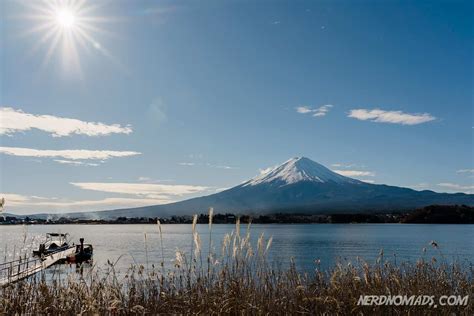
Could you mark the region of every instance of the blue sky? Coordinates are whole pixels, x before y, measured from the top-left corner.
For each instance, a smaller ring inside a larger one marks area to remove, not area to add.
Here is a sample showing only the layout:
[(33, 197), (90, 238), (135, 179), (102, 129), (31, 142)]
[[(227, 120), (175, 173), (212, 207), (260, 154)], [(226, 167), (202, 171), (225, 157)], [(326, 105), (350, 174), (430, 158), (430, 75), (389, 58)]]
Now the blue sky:
[(338, 172), (367, 181), (444, 192), (474, 192), (472, 3), (459, 1), (296, 1), (87, 1), (80, 7), (73, 1), (58, 1), (52, 7), (40, 1), (5, 1), (1, 2), (1, 56), (0, 133), (1, 193), (7, 198), (6, 211), (21, 213), (96, 210), (164, 203), (215, 192), (235, 185), (258, 174), (263, 169), (280, 163), (294, 156), (306, 156)]

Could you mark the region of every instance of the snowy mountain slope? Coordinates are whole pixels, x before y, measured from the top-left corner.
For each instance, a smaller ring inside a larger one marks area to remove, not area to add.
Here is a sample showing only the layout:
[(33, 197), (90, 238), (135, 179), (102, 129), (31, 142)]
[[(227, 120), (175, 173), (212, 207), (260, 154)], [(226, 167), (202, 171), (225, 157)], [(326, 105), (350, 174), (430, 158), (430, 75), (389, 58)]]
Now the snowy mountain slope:
[(244, 183), (242, 186), (253, 186), (266, 183), (275, 183), (283, 185), (293, 184), (302, 181), (307, 181), (323, 183), (358, 183), (360, 181), (340, 175), (317, 163), (305, 157), (296, 157), (289, 160), (267, 172), (256, 177)]

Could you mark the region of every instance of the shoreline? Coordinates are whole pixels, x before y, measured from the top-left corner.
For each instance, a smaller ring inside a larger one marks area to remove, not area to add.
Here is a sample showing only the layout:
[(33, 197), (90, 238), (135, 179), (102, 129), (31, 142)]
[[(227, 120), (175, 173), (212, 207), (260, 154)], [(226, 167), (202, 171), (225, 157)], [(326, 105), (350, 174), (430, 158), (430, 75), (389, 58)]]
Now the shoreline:
[[(234, 224), (238, 221), (244, 224), (250, 223), (255, 224), (349, 224), (353, 223), (378, 224), (388, 223), (413, 224), (474, 224), (474, 207), (463, 205), (433, 205), (410, 211), (368, 212), (336, 212), (322, 214), (281, 212), (260, 214), (250, 213), (245, 214), (223, 213), (214, 214), (213, 218), (214, 224)], [(159, 221), (163, 224), (193, 224), (193, 216), (187, 215), (169, 215), (165, 217), (149, 216), (137, 216), (133, 217), (121, 216), (111, 219), (102, 219), (97, 215), (95, 219), (75, 217), (69, 217), (65, 214), (54, 215), (33, 215), (25, 216), (8, 214), (0, 218), (0, 225), (65, 224), (155, 224)], [(209, 222), (209, 215), (200, 213), (197, 217), (197, 224), (204, 224)]]
[[(434, 225), (474, 225), (474, 223), (412, 223), (392, 222), (380, 223), (360, 222), (338, 223), (281, 223), (277, 222), (265, 223), (255, 223), (251, 222), (252, 226), (259, 225), (316, 225), (348, 225), (346, 224), (355, 225), (364, 225), (368, 224), (373, 225)], [(133, 225), (156, 225), (156, 223), (118, 223), (110, 222), (104, 223), (90, 222), (86, 222), (76, 223), (70, 222), (72, 223), (20, 223), (8, 224), (0, 223), (0, 227), (3, 226), (20, 226), (24, 225), (29, 226), (45, 226), (68, 225)], [(162, 225), (188, 225), (191, 223), (162, 223)], [(214, 223), (217, 225), (235, 225), (235, 223)], [(200, 223), (196, 225), (207, 225), (203, 223)]]

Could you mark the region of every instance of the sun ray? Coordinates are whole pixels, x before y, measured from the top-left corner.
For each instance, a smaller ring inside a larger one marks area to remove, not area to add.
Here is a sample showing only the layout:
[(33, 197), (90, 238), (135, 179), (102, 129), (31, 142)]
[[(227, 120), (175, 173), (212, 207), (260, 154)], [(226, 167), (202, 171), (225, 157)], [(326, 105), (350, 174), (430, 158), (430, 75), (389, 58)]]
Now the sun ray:
[(55, 50), (58, 45), (61, 38), (60, 34), (56, 32), (54, 33), (53, 34), (54, 37), (50, 45), (47, 52), (44, 57), (42, 65), (44, 67), (48, 64)]
[(21, 37), (32, 36), (39, 34), (41, 35), (32, 48), (29, 53), (37, 52), (42, 46), (46, 46), (46, 51), (42, 65), (48, 65), (54, 54), (58, 54), (62, 69), (66, 72), (82, 74), (80, 55), (82, 50), (89, 55), (92, 52), (98, 52), (111, 59), (114, 59), (102, 45), (95, 36), (98, 34), (112, 35), (113, 33), (106, 31), (98, 25), (111, 21), (108, 18), (94, 14), (96, 10), (104, 6), (104, 4), (91, 3), (87, 0), (44, 0), (42, 1), (33, 1), (23, 2), (24, 6), (30, 11), (18, 17), (31, 21), (32, 27), (20, 34)]
[(30, 29), (24, 31), (19, 34), (19, 37), (27, 37), (38, 33), (42, 33), (50, 30), (54, 28), (51, 26), (55, 25), (49, 21), (41, 24), (40, 24), (34, 28)]
[[(28, 56), (32, 56), (33, 54), (37, 53), (44, 44), (52, 39), (54, 40), (54, 37), (59, 37), (57, 30), (53, 29), (48, 29), (40, 38), (34, 45), (28, 54)], [(51, 46), (53, 45), (50, 45), (49, 49), (51, 49)]]

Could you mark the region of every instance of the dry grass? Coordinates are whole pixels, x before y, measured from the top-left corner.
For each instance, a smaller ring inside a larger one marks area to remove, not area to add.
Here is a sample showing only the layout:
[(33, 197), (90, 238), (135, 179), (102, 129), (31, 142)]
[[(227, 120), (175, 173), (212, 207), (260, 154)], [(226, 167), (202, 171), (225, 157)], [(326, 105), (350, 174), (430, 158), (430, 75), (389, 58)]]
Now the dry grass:
[[(166, 271), (162, 261), (157, 269), (153, 264), (150, 270), (142, 266), (132, 267), (125, 277), (118, 277), (111, 262), (109, 273), (99, 274), (92, 272), (82, 277), (72, 275), (64, 281), (49, 281), (34, 279), (13, 284), (0, 289), (0, 314), (41, 314), (62, 315), (85, 314), (205, 314), (271, 315), (278, 314), (296, 315), (301, 314), (368, 314), (389, 315), (410, 314), (444, 315), (457, 314), (474, 315), (472, 299), (467, 306), (430, 308), (417, 306), (390, 306), (366, 307), (356, 305), (360, 295), (432, 295), (436, 297), (443, 295), (474, 295), (473, 268), (454, 264), (440, 263), (433, 260), (395, 265), (385, 262), (381, 252), (379, 263), (372, 266), (360, 261), (355, 265), (339, 264), (328, 271), (319, 271), (317, 262), (313, 272), (309, 274), (299, 272), (292, 261), (288, 269), (276, 269), (266, 261), (272, 238), (265, 240), (262, 234), (255, 248), (250, 244), (250, 225), (242, 236), (238, 221), (235, 230), (223, 239), (219, 254), (210, 251), (203, 262), (200, 238), (193, 223), (193, 250), (188, 256), (177, 250), (174, 269)], [(161, 236), (161, 224), (157, 225)]]

